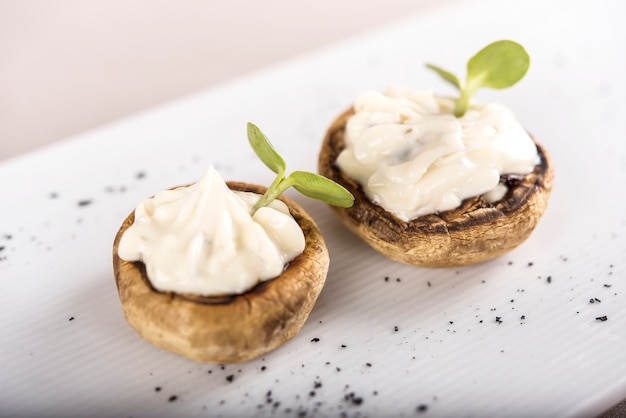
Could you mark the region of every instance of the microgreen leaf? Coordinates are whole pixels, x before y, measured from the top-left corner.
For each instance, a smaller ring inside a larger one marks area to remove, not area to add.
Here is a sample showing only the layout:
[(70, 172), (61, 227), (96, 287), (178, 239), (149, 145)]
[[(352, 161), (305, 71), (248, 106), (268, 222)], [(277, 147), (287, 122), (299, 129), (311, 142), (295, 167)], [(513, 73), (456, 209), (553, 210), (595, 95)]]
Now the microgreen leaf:
[(488, 87), (496, 89), (501, 89), (509, 87), (513, 85), (523, 78), (529, 68), (530, 62), (529, 56), (521, 45), (515, 42), (508, 40), (501, 40), (490, 44), (482, 49), (468, 61), (467, 68), (467, 86), (471, 82), (479, 84), (482, 87)]
[(463, 116), (469, 106), (470, 99), (480, 87), (486, 87), (500, 89), (511, 87), (524, 77), (530, 65), (530, 58), (522, 45), (510, 40), (501, 40), (492, 43), (483, 48), (468, 61), (466, 82), (463, 86), (455, 75), (437, 66), (430, 64), (425, 65), (436, 72), (445, 80), (449, 82), (459, 89), (460, 97), (456, 100), (454, 112), (455, 116), (459, 117)]
[(249, 143), (257, 155), (266, 166), (275, 173), (282, 177), (286, 169), (286, 165), (282, 157), (275, 150), (269, 140), (257, 126), (249, 122), (247, 125), (247, 131)]
[(436, 72), (445, 80), (449, 82), (458, 89), (460, 90), (462, 89), (461, 84), (458, 78), (452, 73), (442, 68), (432, 64), (426, 64), (426, 66)]
[(354, 201), (353, 195), (342, 186), (329, 179), (314, 173), (299, 171), (295, 171), (285, 178), (286, 165), (283, 159), (273, 147), (267, 138), (255, 124), (248, 123), (247, 130), (249, 142), (255, 152), (268, 168), (278, 175), (263, 195), (252, 208), (252, 214), (261, 207), (267, 206), (288, 188), (293, 187), (304, 195), (334, 205), (344, 207), (351, 207)]
[(293, 182), (293, 187), (305, 196), (337, 206), (342, 207), (348, 207), (352, 206), (354, 199), (353, 195), (343, 187), (333, 181), (314, 173), (299, 171), (294, 171), (288, 176)]

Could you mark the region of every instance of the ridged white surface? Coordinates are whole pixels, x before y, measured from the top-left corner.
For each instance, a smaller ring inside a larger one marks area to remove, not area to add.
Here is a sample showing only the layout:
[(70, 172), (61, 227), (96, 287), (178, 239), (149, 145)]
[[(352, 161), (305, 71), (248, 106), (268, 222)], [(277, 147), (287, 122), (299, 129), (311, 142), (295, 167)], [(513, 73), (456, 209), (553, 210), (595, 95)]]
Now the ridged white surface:
[[(626, 396), (626, 202), (622, 189), (626, 181), (625, 105), (626, 31), (618, 20), (625, 8), (618, 1), (528, 2), (517, 5), (489, 0), (468, 2), (422, 16), (416, 16), (363, 37), (188, 98), (1, 164), (0, 275), (1, 283), (0, 416), (348, 416), (583, 417), (596, 415)], [(482, 265), (458, 269), (430, 270), (401, 265), (383, 258), (345, 230), (326, 206), (291, 193), (318, 221), (331, 252), (331, 266), (326, 286), (306, 325), (296, 338), (263, 358), (239, 365), (202, 365), (162, 351), (143, 341), (124, 321), (112, 276), (111, 245), (118, 226), (139, 200), (166, 187), (196, 181), (211, 162), (225, 178), (269, 184), (272, 175), (246, 146), (245, 122), (257, 123), (285, 158), (289, 169), (315, 170), (317, 154), (326, 127), (360, 92), (396, 83), (446, 92), (446, 86), (422, 67), (432, 61), (462, 74), (466, 58), (485, 44), (499, 38), (513, 38), (526, 46), (532, 57), (531, 71), (518, 87), (503, 92), (479, 92), (479, 99), (504, 101), (552, 155), (556, 173), (554, 191), (546, 214), (529, 240), (509, 255)]]

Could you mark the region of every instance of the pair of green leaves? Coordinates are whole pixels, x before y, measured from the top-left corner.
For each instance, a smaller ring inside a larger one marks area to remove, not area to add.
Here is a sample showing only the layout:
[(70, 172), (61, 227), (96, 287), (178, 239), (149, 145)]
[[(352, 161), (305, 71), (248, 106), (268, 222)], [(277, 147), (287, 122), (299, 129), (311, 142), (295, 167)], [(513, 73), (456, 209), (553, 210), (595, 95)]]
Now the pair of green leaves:
[(456, 76), (450, 72), (432, 64), (427, 64), (427, 67), (435, 71), (444, 79), (459, 89), (461, 94), (456, 102), (454, 113), (456, 117), (462, 117), (468, 108), (470, 100), (477, 90), (482, 87), (501, 89), (512, 86), (524, 77), (530, 65), (530, 57), (522, 46), (514, 41), (502, 40), (491, 43), (482, 49), (468, 61), (466, 82), (462, 84)]
[(339, 207), (351, 207), (354, 201), (353, 195), (343, 187), (331, 180), (317, 174), (303, 171), (294, 171), (285, 178), (286, 165), (283, 159), (274, 148), (268, 139), (256, 125), (248, 122), (247, 131), (249, 143), (261, 161), (277, 175), (275, 179), (252, 209), (253, 214), (259, 208), (268, 205), (288, 188), (293, 187), (304, 195)]

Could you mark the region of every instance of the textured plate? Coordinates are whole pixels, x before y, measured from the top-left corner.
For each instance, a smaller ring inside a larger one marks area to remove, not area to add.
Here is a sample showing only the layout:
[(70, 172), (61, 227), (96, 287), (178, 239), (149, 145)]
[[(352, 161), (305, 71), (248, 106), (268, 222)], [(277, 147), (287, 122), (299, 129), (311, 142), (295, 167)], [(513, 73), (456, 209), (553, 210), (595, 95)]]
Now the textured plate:
[[(2, 214), (0, 225), (1, 330), (0, 359), (0, 414), (8, 416), (281, 416), (594, 416), (626, 396), (626, 217), (623, 187), (626, 182), (625, 106), (626, 29), (620, 20), (624, 6), (619, 2), (533, 1), (516, 4), (494, 1), (460, 2), (250, 76), (1, 164)], [(485, 44), (499, 38), (512, 38), (526, 45), (533, 59), (529, 75), (513, 90), (479, 92), (479, 99), (505, 102), (553, 156), (555, 170), (554, 189), (547, 212), (528, 241), (507, 256), (479, 266), (447, 270), (419, 269), (391, 262), (371, 250), (344, 229), (326, 206), (291, 194), (318, 221), (331, 252), (331, 268), (325, 289), (301, 333), (286, 345), (260, 359), (240, 365), (202, 365), (162, 351), (143, 341), (124, 321), (112, 276), (111, 245), (118, 226), (138, 201), (160, 189), (197, 180), (212, 162), (226, 179), (267, 183), (272, 175), (247, 148), (244, 123), (251, 120), (260, 126), (287, 160), (289, 169), (315, 169), (317, 152), (327, 126), (360, 92), (394, 83), (452, 93), (422, 65), (430, 61), (462, 73), (466, 58)]]

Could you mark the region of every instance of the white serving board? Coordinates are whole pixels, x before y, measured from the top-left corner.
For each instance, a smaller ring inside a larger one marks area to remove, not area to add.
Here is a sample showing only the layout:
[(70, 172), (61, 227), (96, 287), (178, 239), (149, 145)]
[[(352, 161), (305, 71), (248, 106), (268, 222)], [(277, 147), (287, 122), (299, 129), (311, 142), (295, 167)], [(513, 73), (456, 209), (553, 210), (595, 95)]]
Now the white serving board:
[[(0, 164), (0, 279), (1, 283), (0, 406), (1, 416), (372, 416), (484, 417), (488, 416), (583, 417), (596, 415), (626, 397), (626, 134), (626, 30), (622, 20), (625, 7), (620, 1), (547, 1), (506, 2), (487, 0), (454, 3), (222, 86), (180, 100)], [(552, 154), (556, 176), (548, 210), (530, 239), (510, 254), (491, 262), (466, 268), (433, 270), (406, 266), (385, 259), (346, 231), (326, 206), (291, 193), (318, 221), (331, 252), (331, 266), (325, 289), (302, 332), (289, 343), (259, 359), (240, 365), (202, 365), (156, 348), (136, 335), (123, 318), (112, 275), (111, 245), (118, 226), (139, 200), (166, 187), (196, 181), (212, 162), (226, 179), (270, 183), (272, 176), (247, 147), (245, 122), (257, 123), (284, 156), (290, 169), (315, 170), (320, 142), (330, 121), (364, 90), (382, 90), (391, 82), (451, 94), (450, 88), (423, 67), (429, 61), (463, 74), (465, 59), (487, 43), (507, 37), (525, 44), (533, 60), (526, 79), (510, 90), (479, 92), (479, 100), (499, 100), (513, 109), (523, 123)]]

